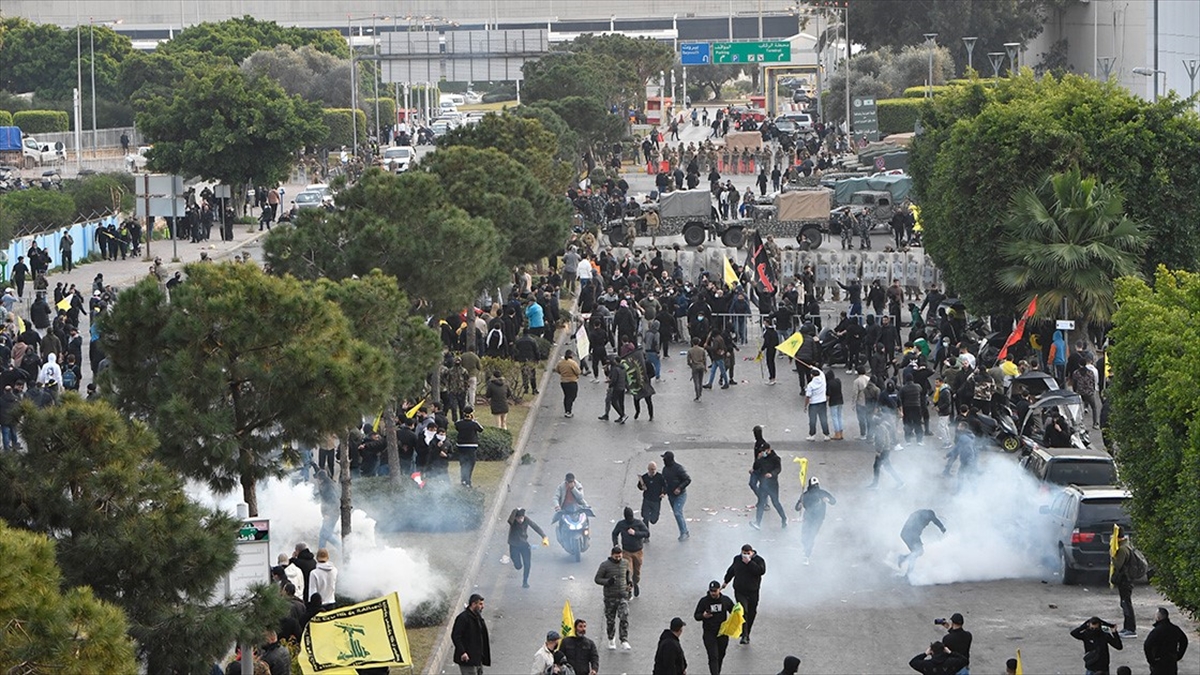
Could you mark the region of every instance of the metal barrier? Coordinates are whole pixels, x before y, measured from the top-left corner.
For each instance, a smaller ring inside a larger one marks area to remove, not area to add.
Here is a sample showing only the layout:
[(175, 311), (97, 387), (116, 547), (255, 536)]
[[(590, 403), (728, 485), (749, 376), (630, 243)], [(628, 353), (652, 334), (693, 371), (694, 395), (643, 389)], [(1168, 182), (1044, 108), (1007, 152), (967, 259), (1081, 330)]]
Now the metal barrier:
[[(84, 129), (81, 134), (82, 149), (86, 158), (92, 149), (108, 149), (121, 147), (120, 138), (122, 134), (127, 134), (129, 138), (130, 152), (136, 151), (137, 146), (144, 144), (144, 139), (135, 127), (119, 127), (117, 128), (97, 129), (94, 139), (91, 129)], [(75, 135), (73, 131), (65, 132), (32, 134), (39, 142), (53, 144), (60, 141), (69, 154), (75, 151)]]

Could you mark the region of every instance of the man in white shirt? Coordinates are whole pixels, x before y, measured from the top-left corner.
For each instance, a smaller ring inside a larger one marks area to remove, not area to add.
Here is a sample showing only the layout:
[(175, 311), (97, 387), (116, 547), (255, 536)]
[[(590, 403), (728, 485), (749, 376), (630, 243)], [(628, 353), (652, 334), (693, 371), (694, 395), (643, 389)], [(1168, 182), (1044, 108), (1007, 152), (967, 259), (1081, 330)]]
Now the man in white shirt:
[(829, 431), (827, 409), (827, 387), (824, 373), (818, 368), (811, 368), (810, 380), (805, 388), (806, 403), (805, 408), (808, 414), (809, 434), (806, 440), (811, 441), (816, 440), (816, 421), (820, 420), (823, 441), (829, 441)]
[(558, 670), (555, 664), (556, 660), (555, 652), (558, 648), (560, 640), (559, 633), (552, 631), (546, 634), (546, 640), (542, 647), (535, 653), (530, 673), (533, 675), (545, 675), (549, 672), (557, 673)]

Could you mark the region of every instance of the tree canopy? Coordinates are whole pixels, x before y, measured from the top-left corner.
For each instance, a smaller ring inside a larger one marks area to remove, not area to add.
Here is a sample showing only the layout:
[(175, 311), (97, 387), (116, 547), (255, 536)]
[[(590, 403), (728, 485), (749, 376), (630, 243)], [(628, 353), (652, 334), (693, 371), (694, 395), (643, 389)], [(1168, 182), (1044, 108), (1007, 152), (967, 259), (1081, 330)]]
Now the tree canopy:
[[(75, 28), (64, 29), (52, 24), (38, 24), (22, 18), (8, 18), (0, 22), (0, 64), (0, 89), (16, 93), (34, 92), (38, 98), (70, 101), (77, 82), (77, 69), (82, 68), (90, 94), (91, 57), (95, 54), (95, 78), (97, 96), (112, 100), (118, 94), (118, 76), (122, 62), (132, 54), (132, 41), (105, 25), (83, 25), (78, 36)], [(78, 40), (82, 40), (81, 61), (77, 61)]]
[(345, 37), (335, 30), (318, 30), (281, 25), (271, 21), (261, 21), (248, 15), (219, 22), (207, 22), (187, 27), (176, 36), (159, 47), (159, 51), (171, 54), (190, 52), (205, 52), (227, 57), (239, 64), (253, 53), (265, 49), (272, 49), (279, 45), (288, 45), (297, 49), (309, 44), (318, 50), (340, 58), (349, 59), (350, 53)]
[(1160, 267), (1152, 286), (1130, 277), (1117, 281), (1117, 309), (1107, 360), (1113, 371), (1108, 393), (1111, 404), (1111, 431), (1122, 480), (1132, 489), (1135, 544), (1143, 551), (1155, 569), (1154, 585), (1178, 606), (1195, 617), (1200, 611), (1200, 540), (1193, 536), (1200, 507), (1200, 404), (1194, 385), (1200, 380), (1200, 275)]
[(573, 159), (573, 152), (567, 157), (561, 157), (559, 141), (554, 132), (547, 129), (536, 116), (520, 116), (510, 113), (499, 114), (489, 113), (476, 124), (462, 126), (451, 130), (437, 142), (440, 150), (455, 146), (464, 146), (480, 149), (495, 149), (520, 164), (543, 186), (552, 194), (564, 194), (574, 177), (574, 167), (562, 160), (569, 158)]
[(334, 303), (322, 299), (316, 289), (295, 279), (269, 276), (253, 265), (200, 263), (186, 266), (187, 280), (172, 291), (170, 301), (152, 278), (122, 292), (112, 312), (99, 320), (102, 340), (111, 364), (106, 385), (119, 409), (152, 425), (162, 440), (158, 458), (183, 475), (201, 480), (220, 493), (239, 486), (252, 516), (257, 513), (256, 482), (285, 472), (287, 462), (295, 460), (292, 442), (316, 442), (322, 435), (354, 426), (364, 413), (382, 406), (393, 378), (393, 364), (382, 350), (355, 338), (349, 322)]
[(552, 254), (561, 247), (570, 230), (572, 210), (562, 193), (551, 194), (522, 163), (514, 157), (494, 148), (477, 149), (473, 147), (456, 146), (438, 150), (422, 159), (418, 168), (435, 175), (454, 203), (472, 216), (484, 218), (491, 222), (502, 239), (500, 262), (506, 266), (530, 263)]
[(132, 642), (126, 634), (126, 619), (120, 609), (95, 598), (87, 586), (62, 589), (62, 574), (55, 560), (54, 543), (44, 535), (11, 528), (0, 520), (0, 556), (5, 562), (5, 574), (0, 576), (0, 616), (13, 623), (4, 627), (5, 639), (0, 641), (0, 660), (10, 672), (31, 672), (24, 669), (33, 666), (33, 672), (52, 672), (64, 675), (92, 675), (96, 673), (110, 673), (114, 675), (133, 675), (138, 672)]
[(436, 314), (466, 307), (481, 289), (504, 278), (505, 271), (499, 264), (502, 241), (493, 224), (455, 205), (435, 174), (414, 170), (399, 175), (369, 169), (357, 183), (336, 195), (337, 211), (305, 210), (295, 227), (277, 227), (264, 241), (264, 259), (274, 273), (293, 275), (302, 279), (330, 278), (337, 281), (355, 275), (364, 276), (377, 269), (394, 278), (410, 299)]
[(238, 186), (254, 183), (275, 183), (286, 177), (298, 148), (321, 141), (327, 134), (318, 105), (286, 94), (278, 84), (266, 78), (250, 81), (237, 68), (227, 67), (200, 72), (188, 71), (170, 95), (156, 94), (139, 101), (138, 125), (154, 147), (148, 154), (148, 167), (154, 170), (218, 180), (228, 185)]
[(1146, 225), (1151, 238), (1141, 269), (1147, 273), (1160, 263), (1176, 268), (1195, 268), (1200, 252), (1200, 118), (1183, 102), (1170, 96), (1154, 103), (1139, 99), (1119, 87), (1076, 76), (1034, 78), (1029, 72), (1016, 77), (952, 87), (932, 99), (922, 112), (923, 133), (913, 141), (910, 169), (921, 206), (925, 248), (944, 272), (945, 281), (975, 312), (1009, 314), (1022, 305), (1019, 293), (999, 290), (998, 273), (1004, 265), (1000, 252), (1007, 212), (1014, 193), (1043, 176), (1077, 166), (1083, 173), (1122, 190), (1126, 215)]
[[(54, 536), (57, 562), (67, 586), (88, 586), (97, 598), (120, 607), (129, 620), (129, 631), (151, 672), (198, 672), (222, 655), (234, 638), (262, 629), (263, 614), (282, 613), (277, 592), (255, 597), (243, 607), (229, 607), (210, 598), (217, 584), (233, 567), (236, 520), (202, 507), (186, 497), (179, 474), (151, 458), (157, 443), (153, 433), (141, 422), (130, 422), (105, 402), (84, 402), (71, 393), (62, 404), (41, 409), (27, 407), (19, 425), (29, 452), (7, 456), (0, 465), (0, 516), (12, 526)], [(204, 621), (205, 630), (196, 630), (196, 620)], [(123, 622), (114, 617), (112, 623), (124, 630)]]

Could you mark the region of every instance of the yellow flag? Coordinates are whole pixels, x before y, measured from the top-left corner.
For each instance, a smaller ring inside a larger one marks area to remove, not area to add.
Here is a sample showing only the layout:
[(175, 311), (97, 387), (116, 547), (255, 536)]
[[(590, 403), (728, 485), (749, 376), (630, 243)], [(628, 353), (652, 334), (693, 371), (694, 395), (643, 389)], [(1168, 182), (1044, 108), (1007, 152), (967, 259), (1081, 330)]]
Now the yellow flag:
[(1015, 675), (1023, 675), (1023, 661), (1021, 657), (1021, 653), (1019, 648), (1016, 653), (1016, 662)]
[(569, 600), (565, 600), (562, 612), (562, 624), (560, 630), (560, 635), (565, 638), (573, 635), (573, 628), (575, 621)]
[(378, 432), (383, 418), (384, 411), (382, 408), (381, 410), (374, 420), (372, 425), (372, 429), (374, 432)]
[(425, 399), (422, 399), (420, 402), (408, 410), (406, 412), (406, 416), (411, 419), (419, 412), (425, 403)]
[(728, 257), (723, 255), (724, 279), (726, 285), (732, 288), (738, 284), (739, 278)]
[(1109, 547), (1110, 557), (1109, 576), (1110, 584), (1110, 588), (1113, 587), (1112, 578), (1114, 571), (1114, 566), (1115, 558), (1118, 552), (1119, 546), (1119, 541), (1120, 529), (1118, 524), (1114, 523)]
[(411, 666), (412, 660), (398, 596), (393, 594), (354, 605), (319, 613), (310, 620), (301, 639), (299, 660), (303, 674), (310, 675), (344, 672), (336, 669), (351, 669), (364, 666)]
[(719, 629), (718, 636), (737, 637), (741, 635), (744, 618), (744, 609), (740, 603), (736, 603), (725, 620), (721, 625)]
[(64, 311), (69, 311), (71, 307), (71, 296), (65, 297), (56, 304), (57, 308)]
[(793, 458), (793, 462), (800, 464), (799, 475), (799, 479), (802, 490), (805, 488), (808, 461), (807, 458)]
[(754, 359), (755, 362), (759, 362), (763, 361), (764, 355), (762, 350), (760, 348), (760, 350), (756, 355)]
[(793, 359), (803, 343), (804, 339), (803, 335), (798, 330), (794, 334), (775, 348)]

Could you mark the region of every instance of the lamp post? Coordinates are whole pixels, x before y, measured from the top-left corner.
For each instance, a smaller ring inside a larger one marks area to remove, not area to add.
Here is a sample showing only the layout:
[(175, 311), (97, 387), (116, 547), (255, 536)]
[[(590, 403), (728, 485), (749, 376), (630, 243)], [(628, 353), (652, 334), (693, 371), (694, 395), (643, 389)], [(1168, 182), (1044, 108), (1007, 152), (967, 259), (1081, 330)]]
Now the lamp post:
[(1019, 55), (1020, 43), (1003, 43), (1010, 63), (1010, 75), (1013, 75), (1017, 73), (1019, 69), (1019, 63), (1018, 59)]
[[(97, 157), (98, 151), (96, 109), (95, 59), (94, 42), (94, 28), (97, 22), (89, 16), (90, 56), (91, 104), (93, 157)], [(117, 20), (99, 22), (101, 26), (118, 25), (123, 21), (119, 19)]]
[(1099, 72), (1103, 74), (1105, 82), (1109, 81), (1111, 74), (1115, 58), (1111, 56), (1106, 56), (1102, 57), (1097, 57), (1097, 63)]
[(963, 37), (962, 40), (966, 49), (968, 57), (968, 70), (973, 70), (973, 49), (978, 39), (977, 37)]
[(937, 33), (925, 33), (924, 36), (926, 45), (928, 49), (928, 77), (926, 91), (926, 98), (932, 98), (933, 74), (933, 56), (936, 43)]
[(1003, 65), (1003, 61), (1005, 57), (1005, 52), (988, 52), (988, 56), (994, 72), (994, 78), (998, 79), (1001, 66)]
[[(369, 16), (353, 17), (347, 14), (347, 41), (351, 52), (350, 63), (351, 91), (351, 111), (353, 155), (357, 157), (358, 143), (357, 124), (358, 98), (357, 94), (358, 86), (356, 68), (355, 48), (353, 42), (353, 22), (371, 20), (373, 25), (372, 34), (375, 42), (375, 29), (377, 16), (373, 14)], [(376, 120), (377, 132), (376, 136), (378, 140), (378, 73), (376, 73), (376, 88), (375, 92), (376, 104)]]
[(1153, 100), (1157, 101), (1159, 97), (1158, 80), (1158, 75), (1163, 74), (1163, 89), (1166, 90), (1166, 71), (1149, 67), (1135, 67), (1130, 71), (1134, 74), (1145, 76), (1153, 78)]
[(1184, 59), (1183, 61), (1185, 68), (1190, 80), (1190, 97), (1195, 97), (1195, 83), (1198, 72), (1200, 72), (1200, 60), (1196, 59)]

